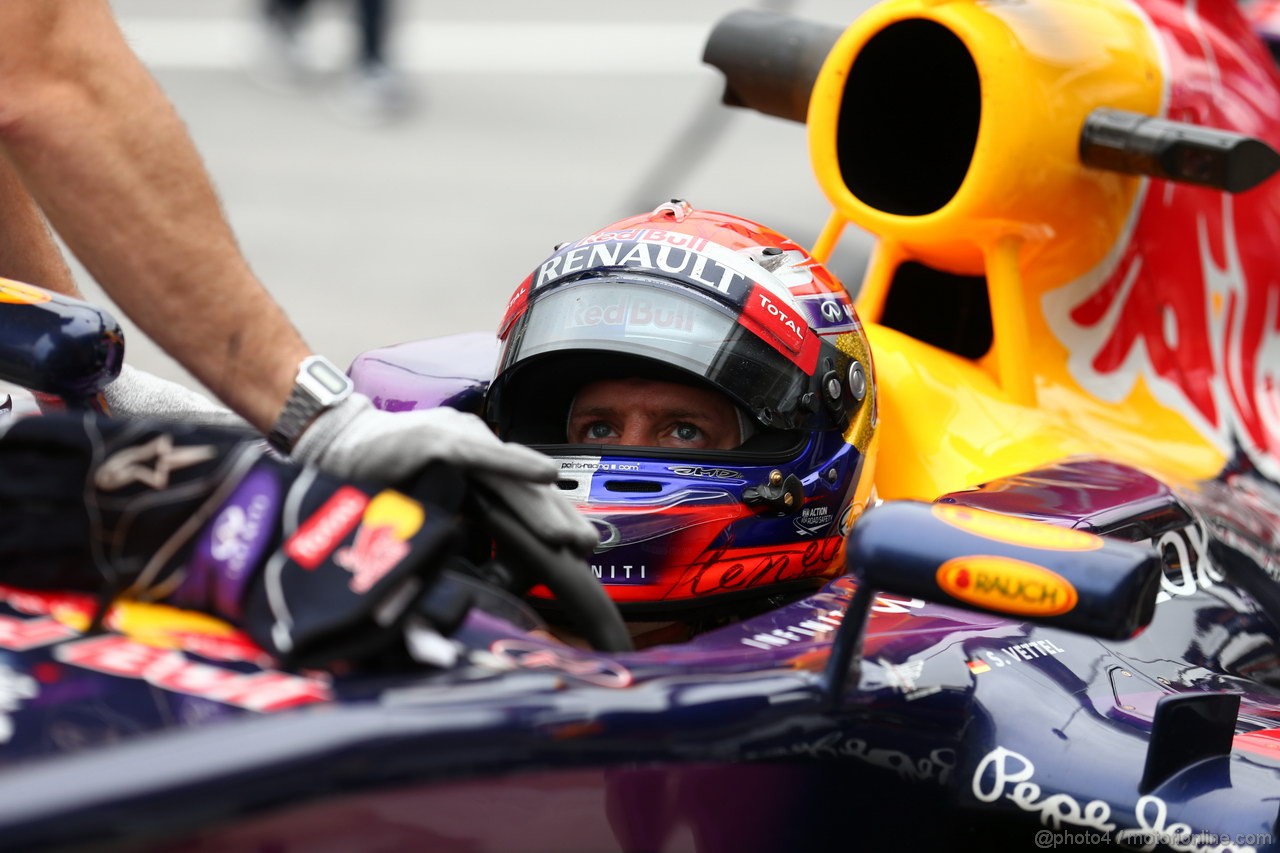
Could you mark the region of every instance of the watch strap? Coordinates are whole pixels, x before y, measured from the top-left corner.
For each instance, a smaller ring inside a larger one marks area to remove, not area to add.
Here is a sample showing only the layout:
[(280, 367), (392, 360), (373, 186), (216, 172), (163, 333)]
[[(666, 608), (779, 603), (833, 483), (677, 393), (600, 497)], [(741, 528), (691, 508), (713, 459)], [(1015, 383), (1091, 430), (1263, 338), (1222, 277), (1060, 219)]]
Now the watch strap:
[(292, 451), (303, 431), (323, 412), (339, 404), (353, 392), (354, 386), (349, 377), (328, 359), (319, 355), (312, 355), (301, 361), (293, 386), (280, 414), (267, 437), (272, 447), (286, 455)]

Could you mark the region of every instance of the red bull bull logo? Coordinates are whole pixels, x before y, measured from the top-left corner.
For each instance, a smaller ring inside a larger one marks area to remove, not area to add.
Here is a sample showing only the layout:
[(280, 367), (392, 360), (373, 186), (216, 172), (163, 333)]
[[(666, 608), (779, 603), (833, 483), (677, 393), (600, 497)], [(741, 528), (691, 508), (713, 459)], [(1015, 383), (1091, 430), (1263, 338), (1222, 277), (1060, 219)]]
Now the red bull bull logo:
[(357, 594), (365, 594), (410, 553), (409, 539), (421, 529), (425, 516), (421, 504), (399, 493), (384, 490), (370, 501), (351, 544), (338, 549), (334, 554), (334, 562), (353, 574), (348, 586)]
[[(1273, 244), (1280, 224), (1280, 183), (1273, 181), (1237, 196), (1202, 188), (1153, 180), (1144, 182), (1127, 227), (1109, 257), (1083, 277), (1046, 295), (1044, 309), (1055, 335), (1068, 347), (1070, 375), (1089, 393), (1113, 403), (1126, 399), (1140, 383), (1164, 406), (1175, 411), (1230, 460), (1240, 449), (1263, 473), (1280, 477), (1280, 269)], [(1270, 77), (1258, 82), (1270, 60), (1260, 46), (1230, 52), (1216, 51), (1207, 33), (1218, 27), (1228, 31), (1235, 10), (1212, 5), (1142, 4), (1155, 22), (1168, 64), (1165, 117), (1246, 133), (1276, 145), (1280, 138), (1280, 95)]]

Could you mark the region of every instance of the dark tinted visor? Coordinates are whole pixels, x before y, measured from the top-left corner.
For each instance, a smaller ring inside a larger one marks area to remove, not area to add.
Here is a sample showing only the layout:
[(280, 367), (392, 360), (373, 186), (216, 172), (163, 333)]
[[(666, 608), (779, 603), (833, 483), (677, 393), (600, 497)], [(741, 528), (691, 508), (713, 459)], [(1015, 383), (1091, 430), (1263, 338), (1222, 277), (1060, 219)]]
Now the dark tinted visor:
[[(802, 427), (797, 409), (800, 396), (811, 387), (811, 379), (799, 367), (738, 323), (732, 309), (683, 286), (631, 275), (562, 285), (536, 297), (509, 335), (498, 368), (499, 384), (525, 371), (512, 369), (557, 354), (574, 353), (585, 369), (595, 357), (610, 354), (638, 357), (689, 374), (728, 395), (765, 425), (784, 430)], [(554, 377), (539, 375), (540, 381), (553, 381)], [(527, 374), (520, 381), (535, 381)]]

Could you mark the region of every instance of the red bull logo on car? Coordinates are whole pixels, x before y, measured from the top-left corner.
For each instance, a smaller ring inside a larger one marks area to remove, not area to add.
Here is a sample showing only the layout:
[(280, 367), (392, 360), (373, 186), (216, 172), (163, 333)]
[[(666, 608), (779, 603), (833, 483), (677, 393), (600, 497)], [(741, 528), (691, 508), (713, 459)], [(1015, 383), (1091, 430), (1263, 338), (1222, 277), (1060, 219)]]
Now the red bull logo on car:
[[(1151, 226), (1159, 230), (1192, 232), (1189, 240), (1172, 240), (1151, 252), (1138, 236), (1124, 243), (1124, 250), (1111, 267), (1048, 295), (1047, 317), (1058, 318), (1054, 332), (1071, 348), (1069, 371), (1087, 391), (1105, 400), (1121, 401), (1141, 382), (1160, 403), (1176, 411), (1227, 457), (1233, 456), (1237, 445), (1263, 472), (1280, 476), (1280, 284), (1259, 261), (1240, 254), (1238, 203), (1224, 195), (1190, 212), (1164, 210), (1148, 189), (1141, 217), (1168, 220)], [(1172, 194), (1204, 191), (1175, 187)]]
[[(1275, 193), (1259, 189), (1237, 195), (1166, 181), (1144, 180), (1126, 228), (1110, 254), (1084, 276), (1045, 295), (1044, 308), (1054, 333), (1069, 350), (1068, 372), (1086, 391), (1108, 402), (1120, 402), (1141, 388), (1179, 415), (1229, 460), (1240, 450), (1263, 472), (1280, 477), (1280, 279), (1275, 272)], [(1251, 85), (1247, 57), (1235, 51), (1215, 51), (1210, 40), (1189, 38), (1181, 27), (1160, 28), (1165, 48), (1172, 79), (1181, 81), (1167, 91), (1164, 116), (1209, 127), (1228, 128), (1277, 144), (1280, 139), (1280, 92)], [(1197, 12), (1208, 21), (1224, 12), (1207, 5)], [(1224, 112), (1225, 106), (1252, 102), (1257, 109)]]

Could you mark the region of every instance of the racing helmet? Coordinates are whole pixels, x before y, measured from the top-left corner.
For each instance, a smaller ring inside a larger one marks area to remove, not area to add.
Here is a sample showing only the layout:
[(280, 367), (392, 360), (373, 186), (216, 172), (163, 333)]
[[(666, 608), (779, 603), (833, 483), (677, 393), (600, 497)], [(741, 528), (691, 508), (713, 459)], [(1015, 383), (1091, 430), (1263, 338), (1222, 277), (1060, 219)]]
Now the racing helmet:
[[(843, 571), (845, 536), (873, 496), (872, 481), (876, 444), (876, 389), (870, 348), (847, 291), (835, 277), (795, 242), (755, 222), (673, 201), (645, 214), (628, 218), (557, 249), (524, 280), (510, 300), (499, 330), (499, 361), (485, 401), (485, 416), (501, 438), (529, 444), (560, 461), (560, 488), (593, 522), (601, 536), (590, 563), (597, 578), (628, 617), (658, 616), (736, 598), (808, 590)], [(584, 387), (602, 380), (636, 378), (712, 390), (730, 400), (741, 422), (738, 447), (718, 450), (594, 443), (589, 436), (570, 443), (566, 424), (575, 398)]]

